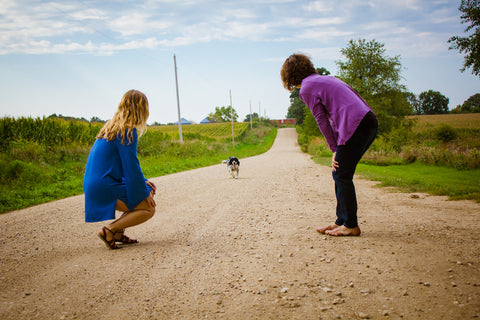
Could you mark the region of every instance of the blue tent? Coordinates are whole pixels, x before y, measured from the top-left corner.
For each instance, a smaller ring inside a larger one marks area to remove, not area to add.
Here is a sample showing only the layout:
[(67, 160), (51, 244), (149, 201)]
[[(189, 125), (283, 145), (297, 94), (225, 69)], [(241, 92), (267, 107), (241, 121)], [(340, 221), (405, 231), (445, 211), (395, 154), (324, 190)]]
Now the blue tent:
[(207, 124), (212, 122), (208, 119), (208, 117), (204, 118), (200, 123), (201, 124)]

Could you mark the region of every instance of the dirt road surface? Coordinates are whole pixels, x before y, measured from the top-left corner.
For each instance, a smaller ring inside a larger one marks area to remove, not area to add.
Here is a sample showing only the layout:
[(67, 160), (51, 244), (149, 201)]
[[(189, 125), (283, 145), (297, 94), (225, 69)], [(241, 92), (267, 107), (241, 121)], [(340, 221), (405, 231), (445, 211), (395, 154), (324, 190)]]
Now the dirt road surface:
[(400, 193), (376, 186), (375, 182), (355, 178), (359, 207), (360, 226), (363, 232), (360, 237), (332, 237), (318, 234), (314, 228), (334, 221), (335, 199), (330, 168), (316, 164), (298, 149), (295, 129), (281, 129), (271, 150), (262, 155), (241, 160), (239, 180), (230, 179), (223, 164), (152, 179), (158, 186), (156, 215), (147, 223), (130, 229), (127, 235), (139, 239), (140, 244), (125, 246), (119, 250), (108, 250), (96, 235), (104, 223), (84, 224), (83, 195), (0, 215), (0, 319), (316, 319), (480, 319), (480, 204), (469, 201), (447, 201), (445, 197)]

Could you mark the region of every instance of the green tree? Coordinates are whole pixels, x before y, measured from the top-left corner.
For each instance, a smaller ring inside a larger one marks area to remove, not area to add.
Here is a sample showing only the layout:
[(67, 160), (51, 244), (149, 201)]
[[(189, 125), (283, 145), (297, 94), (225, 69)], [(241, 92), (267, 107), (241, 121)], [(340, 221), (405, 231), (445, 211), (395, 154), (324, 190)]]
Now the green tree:
[(314, 117), (309, 108), (305, 104), (304, 111), (304, 115), (303, 128), (304, 128), (303, 132), (305, 135), (310, 137), (315, 136), (321, 136), (321, 133), (317, 123)]
[(346, 61), (335, 61), (339, 69), (338, 73), (338, 77), (347, 83), (363, 97), (368, 97), (389, 92), (393, 90), (400, 91), (404, 91), (405, 87), (399, 83), (401, 78), (400, 74), (401, 70), (400, 56), (396, 56), (392, 58), (386, 56), (386, 50), (383, 44), (374, 40), (368, 41), (363, 38), (358, 40), (350, 40), (346, 48), (341, 49), (341, 53), (346, 57)]
[(220, 107), (216, 107), (214, 113), (210, 113), (207, 118), (212, 122), (217, 122), (215, 123), (222, 122), (228, 122), (232, 121), (232, 112), (233, 114), (233, 121), (236, 122), (238, 118), (238, 115), (235, 109), (231, 110), (231, 106), (224, 106)]
[(316, 71), (317, 74), (322, 75), (330, 75), (330, 73), (326, 68), (322, 67), (321, 68), (317, 68)]
[(98, 117), (95, 116), (91, 118), (90, 121), (90, 122), (94, 123), (92, 122), (103, 123), (107, 122), (103, 120)]
[(304, 117), (304, 109), (306, 105), (302, 101), (299, 96), (299, 90), (300, 89), (296, 88), (291, 92), (290, 97), (290, 105), (287, 114), (287, 118), (293, 118), (295, 119), (297, 124), (300, 125), (303, 123)]
[(414, 114), (421, 114), (421, 106), (420, 102), (415, 94), (411, 92), (406, 92), (405, 95), (406, 98), (409, 104), (410, 104)]
[(346, 48), (341, 49), (341, 53), (345, 56), (346, 61), (336, 61), (338, 68), (338, 77), (352, 87), (372, 108), (376, 114), (379, 121), (379, 133), (386, 133), (391, 131), (391, 130), (404, 124), (405, 116), (412, 113), (412, 107), (405, 96), (406, 87), (400, 83), (402, 67), (400, 61), (400, 56), (390, 57), (386, 56), (386, 50), (383, 44), (374, 40), (368, 41), (364, 39), (350, 40)]
[(477, 93), (468, 98), (463, 104), (461, 109), (465, 111), (463, 112), (480, 113), (480, 93)]
[(463, 23), (470, 24), (466, 27), (465, 32), (473, 31), (474, 32), (466, 37), (454, 36), (447, 41), (453, 45), (448, 49), (456, 49), (461, 53), (465, 54), (464, 58), (465, 58), (463, 67), (460, 71), (464, 72), (468, 68), (472, 68), (472, 74), (480, 76), (480, 5), (478, 0), (462, 0), (458, 11), (462, 12), (461, 18)]
[(448, 113), (448, 107), (449, 99), (437, 91), (429, 90), (428, 91), (420, 93), (418, 97), (421, 107), (421, 114), (441, 114)]
[(451, 111), (453, 113), (480, 113), (480, 93), (477, 93), (468, 98), (464, 103)]
[(254, 112), (253, 114), (247, 114), (245, 118), (244, 122), (250, 122), (250, 118), (252, 118), (252, 121), (256, 119), (257, 119), (258, 122), (259, 118), (258, 113)]

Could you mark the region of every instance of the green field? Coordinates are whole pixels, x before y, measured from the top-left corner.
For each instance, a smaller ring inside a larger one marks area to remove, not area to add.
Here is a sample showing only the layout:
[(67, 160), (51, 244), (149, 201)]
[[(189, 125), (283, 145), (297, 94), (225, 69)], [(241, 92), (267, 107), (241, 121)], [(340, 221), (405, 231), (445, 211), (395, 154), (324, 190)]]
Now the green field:
[[(182, 125), (182, 134), (189, 135), (199, 135), (203, 137), (213, 138), (217, 140), (226, 139), (232, 139), (232, 123), (226, 122), (224, 123), (197, 124), (189, 125)], [(153, 131), (157, 131), (173, 136), (177, 137), (179, 134), (179, 127), (176, 125), (168, 125), (164, 126), (152, 126), (147, 130)], [(241, 123), (235, 122), (233, 124), (233, 128), (235, 136), (236, 137), (242, 136), (245, 131), (249, 128), (250, 124), (248, 123)]]
[[(448, 195), (452, 200), (465, 199), (480, 201), (480, 114), (453, 114), (412, 116), (408, 118), (415, 120), (411, 131), (397, 131), (385, 136), (379, 136), (366, 154), (357, 168), (357, 174), (366, 178), (381, 182), (380, 186), (394, 186), (403, 191), (414, 192), (425, 192), (436, 195)], [(331, 154), (323, 138), (314, 138), (307, 149), (316, 162), (326, 165), (331, 165)]]
[[(1, 118), (0, 126), (0, 213), (23, 208), (34, 205), (83, 193), (82, 184), (85, 165), (89, 151), (102, 124), (52, 118), (18, 118)], [(138, 155), (144, 175), (149, 178), (219, 163), (234, 153), (239, 157), (247, 157), (262, 153), (269, 149), (276, 135), (276, 129), (262, 126), (251, 129), (248, 123), (234, 123), (235, 146), (232, 142), (232, 123), (182, 125), (183, 143), (179, 143), (178, 126), (150, 126), (145, 134), (138, 140)]]
[(430, 128), (443, 124), (447, 124), (455, 128), (460, 129), (480, 129), (480, 113), (471, 113), (467, 114), (450, 114), (428, 115), (422, 115), (410, 116), (407, 118), (416, 120), (415, 130), (421, 131)]

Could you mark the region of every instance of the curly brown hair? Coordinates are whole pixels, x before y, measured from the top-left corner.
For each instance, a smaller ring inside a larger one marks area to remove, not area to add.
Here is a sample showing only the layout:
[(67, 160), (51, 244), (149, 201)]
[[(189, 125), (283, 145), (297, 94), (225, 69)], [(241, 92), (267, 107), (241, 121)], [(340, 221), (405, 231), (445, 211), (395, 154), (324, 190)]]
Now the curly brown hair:
[(284, 86), (287, 90), (291, 91), (297, 86), (301, 85), (302, 80), (307, 77), (311, 75), (317, 73), (309, 57), (304, 54), (298, 53), (293, 54), (286, 59), (282, 67), (281, 72), (281, 78)]

